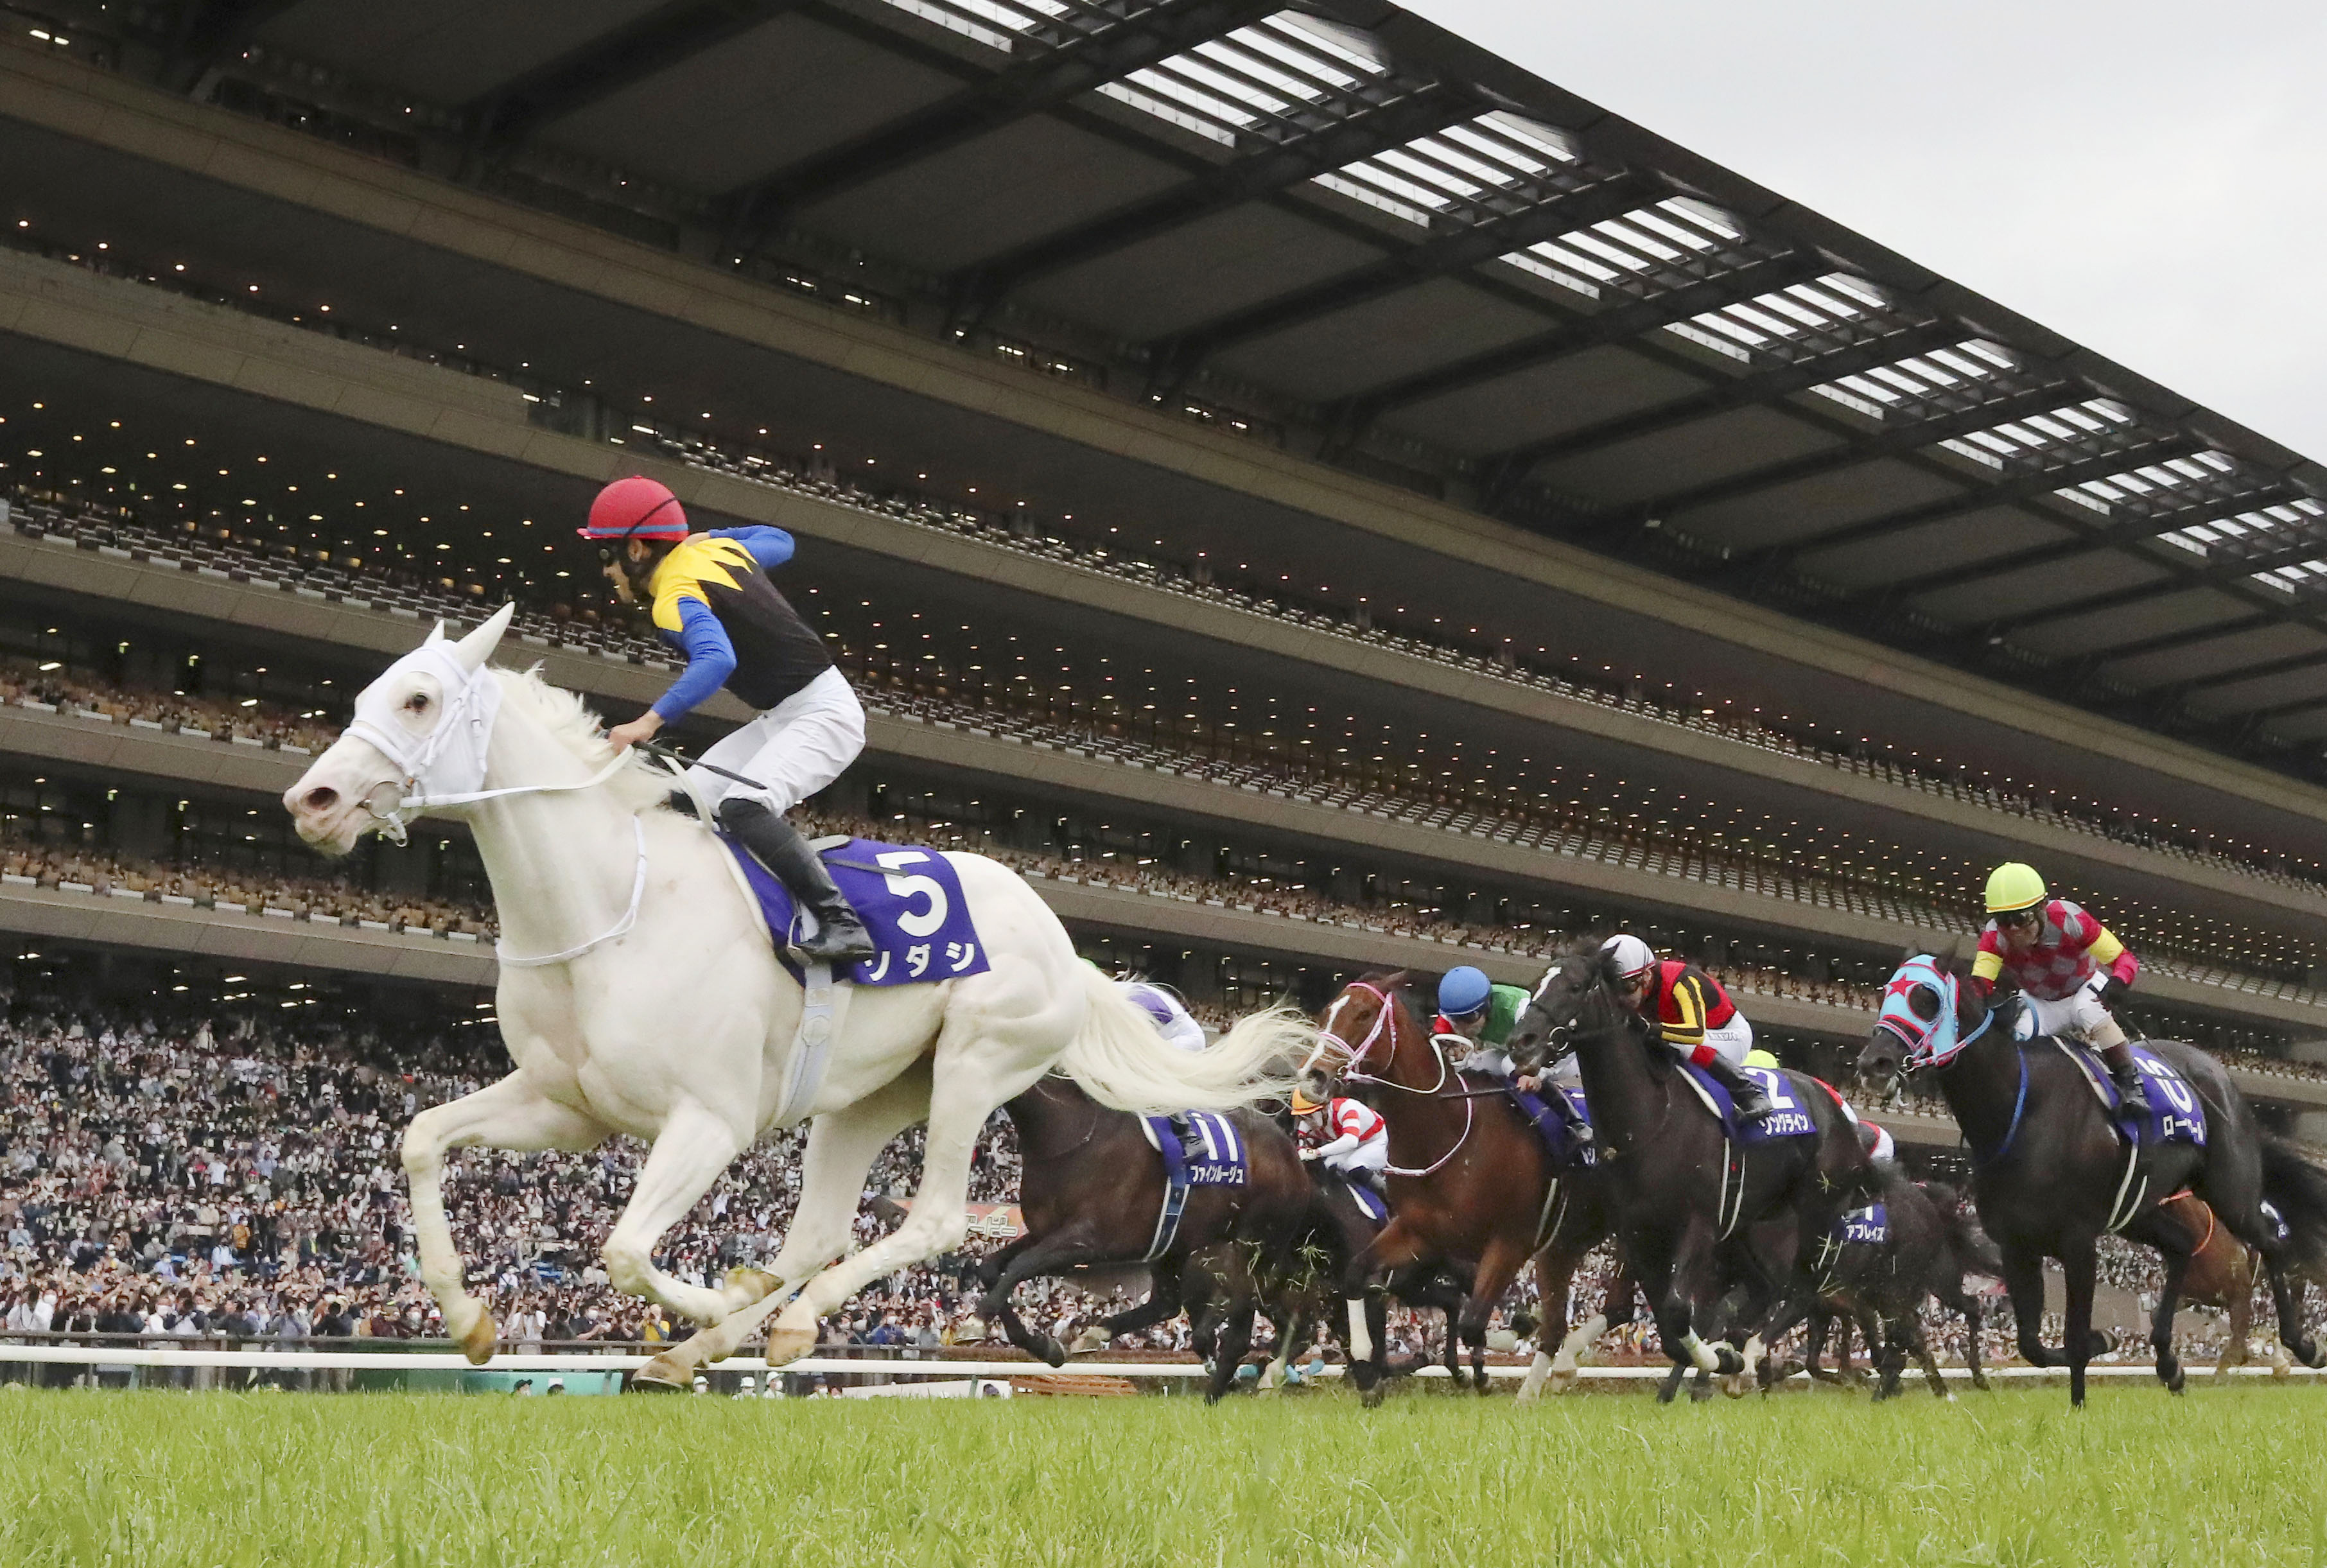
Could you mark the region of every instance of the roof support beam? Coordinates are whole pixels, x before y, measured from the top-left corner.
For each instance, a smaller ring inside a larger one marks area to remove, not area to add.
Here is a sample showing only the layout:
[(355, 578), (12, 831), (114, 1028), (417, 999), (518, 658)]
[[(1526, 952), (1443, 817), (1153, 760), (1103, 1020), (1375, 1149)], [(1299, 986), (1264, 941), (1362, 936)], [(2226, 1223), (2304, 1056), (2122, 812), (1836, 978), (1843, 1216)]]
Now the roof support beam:
[[(723, 198), (733, 215), (729, 229), (745, 249), (785, 215), (947, 151), (1251, 23), (1282, 9), (1282, 0), (1155, 0), (1069, 42), (1035, 52), (955, 93), (769, 175)], [(1070, 23), (1083, 13), (1070, 11), (1061, 22)]]
[(673, 0), (465, 106), (474, 121), (477, 142), (489, 157), (523, 144), (544, 126), (733, 39), (796, 8), (798, 0)]
[(1646, 515), (1667, 517), (1847, 468), (1882, 457), (1908, 453), (2017, 419), (2050, 412), (2077, 398), (2081, 389), (2073, 383), (2057, 384), (2000, 397), (1980, 405), (1889, 425), (1840, 446), (1660, 496), (1640, 505)]
[(1959, 341), (1964, 333), (1943, 323), (1927, 322), (1734, 377), (1671, 403), (1608, 419), (1493, 453), (1481, 461), (1519, 474), (1539, 463), (1592, 453), (1754, 404), (1770, 404), (1808, 388)]
[[(2126, 606), (2194, 588), (2238, 586), (2255, 574), (2320, 556), (2322, 546), (2315, 541), (2236, 561), (2215, 563), (2195, 571), (2176, 568), (2177, 564), (2165, 564), (2170, 575), (2164, 579), (2132, 585), (2033, 611), (1994, 624), (1993, 629), (2006, 631), (2070, 616)], [(2290, 599), (2288, 607), (2292, 609), (2300, 602)]]
[(964, 270), (953, 282), (957, 298), (971, 310), (980, 310), (1027, 283), (1101, 257), (1186, 225), (1473, 117), (1485, 107), (1465, 89), (1442, 83), (1420, 83), (1384, 100), (1365, 104), (1292, 139), (1264, 145), (1185, 183), (1057, 233), (1042, 237)]
[(2110, 663), (2194, 647), (2283, 622), (2285, 616), (2265, 612), (2257, 612), (2204, 626), (2164, 633), (2096, 650), (2090, 657), (2097, 663)]
[(2295, 493), (2272, 490), (2205, 502), (2163, 513), (2144, 512), (2089, 533), (1897, 581), (1886, 586), (1885, 593), (1909, 596), (2123, 546), (2168, 530), (2201, 525), (2294, 498)]
[(2240, 666), (2177, 683), (2177, 690), (2184, 695), (2235, 685), (2246, 681), (2299, 671), (2327, 662), (2327, 651), (2313, 651)]
[(1790, 253), (1758, 260), (1730, 272), (1619, 305), (1504, 346), (1353, 394), (1344, 402), (1369, 420), (1386, 412), (1564, 359), (1593, 348), (1622, 341), (1717, 308), (1812, 277), (1830, 269), (1816, 257)]
[(1627, 212), (1659, 199), (1665, 192), (1629, 174), (1617, 174), (1526, 209), (1408, 247), (1375, 262), (1194, 325), (1151, 347), (1158, 385), (1174, 386), (1210, 355), (1226, 348), (1353, 307), (1420, 282), (1479, 266), (1511, 252)]
[[(2207, 443), (2195, 436), (2178, 433), (2140, 445), (2014, 475), (1983, 486), (1976, 474), (1961, 474), (1968, 488), (1965, 493), (1772, 546), (1743, 559), (1753, 565), (1789, 565), (1810, 552), (1872, 540), (1995, 506), (2034, 499), (2055, 491), (2207, 449)], [(2044, 519), (2078, 527), (2089, 537), (2096, 531), (2048, 511)]]
[(2266, 707), (2244, 711), (2239, 716), (2250, 726), (2257, 726), (2274, 719), (2291, 717), (2327, 708), (2327, 695), (2320, 695)]

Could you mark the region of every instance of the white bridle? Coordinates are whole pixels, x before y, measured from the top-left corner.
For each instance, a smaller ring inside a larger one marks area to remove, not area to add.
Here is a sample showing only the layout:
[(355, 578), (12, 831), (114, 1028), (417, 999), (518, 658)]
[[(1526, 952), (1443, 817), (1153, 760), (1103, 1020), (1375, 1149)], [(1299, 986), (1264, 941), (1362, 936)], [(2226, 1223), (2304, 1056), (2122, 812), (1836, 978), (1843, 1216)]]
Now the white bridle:
[[(385, 836), (399, 845), (407, 842), (408, 815), (517, 796), (578, 791), (605, 783), (631, 761), (627, 751), (619, 752), (593, 775), (578, 782), (484, 788), (488, 751), (501, 697), (500, 683), (481, 662), (472, 669), (457, 653), (440, 621), (422, 646), (405, 655), (356, 697), (354, 716), (344, 732), (378, 750), (399, 772), (402, 781), (384, 780), (358, 802)], [(647, 880), (648, 860), (642, 817), (633, 816), (637, 867), (626, 911), (612, 928), (596, 937), (556, 954), (515, 957), (497, 939), (496, 958), (506, 967), (539, 967), (570, 961), (630, 932), (639, 916)], [(424, 735), (414, 736), (397, 719), (390, 691), (399, 677), (417, 673), (434, 676), (444, 695), (436, 724)], [(383, 788), (398, 789), (396, 803), (383, 809), (373, 799)], [(504, 629), (513, 611), (511, 606), (495, 617)]]

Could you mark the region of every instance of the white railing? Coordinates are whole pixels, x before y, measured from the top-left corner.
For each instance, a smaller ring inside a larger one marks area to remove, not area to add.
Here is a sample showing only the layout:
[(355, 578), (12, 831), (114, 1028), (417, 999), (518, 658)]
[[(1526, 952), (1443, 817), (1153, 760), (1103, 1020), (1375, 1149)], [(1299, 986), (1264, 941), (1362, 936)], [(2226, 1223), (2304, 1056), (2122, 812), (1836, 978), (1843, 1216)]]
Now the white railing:
[[(241, 1369), (261, 1373), (341, 1370), (584, 1374), (635, 1371), (652, 1358), (644, 1354), (570, 1352), (498, 1355), (487, 1367), (474, 1367), (459, 1352), (377, 1352), (20, 1345), (0, 1344), (0, 1367), (30, 1362), (110, 1371), (127, 1367)], [(1210, 1376), (1203, 1365), (1189, 1362), (1072, 1361), (1059, 1369), (1031, 1360), (898, 1359), (810, 1356), (774, 1369), (785, 1375), (941, 1378), (1107, 1377), (1132, 1379), (1192, 1378)], [(1667, 1377), (1668, 1366), (1584, 1366), (1577, 1370), (1581, 1379), (1599, 1382), (1647, 1383)], [(2267, 1362), (2234, 1368), (2237, 1376), (2316, 1379), (2326, 1374), (2302, 1367), (2276, 1368)], [(1989, 1378), (2065, 1379), (2066, 1369), (2014, 1366), (1987, 1367)], [(2153, 1378), (2149, 1364), (2097, 1362), (2088, 1367), (2089, 1377)], [(1522, 1364), (1495, 1364), (1485, 1368), (1491, 1379), (1522, 1379), (1529, 1369)], [(769, 1369), (748, 1356), (721, 1365), (719, 1372), (758, 1374)], [(1968, 1380), (1968, 1367), (1941, 1367), (1944, 1378)], [(1443, 1366), (1418, 1368), (1416, 1377), (1446, 1377)], [(1345, 1369), (1332, 1365), (1326, 1376), (1340, 1377)]]

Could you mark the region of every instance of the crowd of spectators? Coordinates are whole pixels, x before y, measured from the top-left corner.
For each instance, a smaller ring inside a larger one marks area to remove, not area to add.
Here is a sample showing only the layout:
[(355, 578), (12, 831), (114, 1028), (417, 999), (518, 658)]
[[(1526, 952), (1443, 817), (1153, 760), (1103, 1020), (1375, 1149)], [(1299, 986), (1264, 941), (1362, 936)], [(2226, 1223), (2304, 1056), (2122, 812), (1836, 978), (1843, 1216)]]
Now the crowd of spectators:
[[(418, 1276), (399, 1157), (401, 1130), (418, 1108), (474, 1090), (506, 1067), (485, 1032), (285, 1023), (255, 1010), (204, 1015), (83, 1010), (61, 1014), (27, 1003), (0, 1026), (0, 1324), (14, 1330), (200, 1334), (257, 1340), (341, 1334), (403, 1339), (442, 1331)], [(679, 1330), (663, 1313), (611, 1290), (597, 1255), (643, 1160), (644, 1146), (622, 1138), (588, 1154), (460, 1152), (450, 1157), (445, 1198), (476, 1288), (488, 1293), (510, 1342), (666, 1339)], [(728, 1267), (764, 1261), (788, 1225), (798, 1194), (800, 1135), (781, 1133), (758, 1144), (664, 1240), (658, 1263), (688, 1283), (715, 1285)], [(967, 1310), (949, 1260), (894, 1277), (864, 1297), (827, 1331), (876, 1344), (927, 1328), (950, 1342)], [(860, 1242), (885, 1228), (919, 1175), (918, 1130), (886, 1150), (871, 1175), (858, 1224)], [(999, 1205), (1015, 1198), (1017, 1157), (1007, 1120), (997, 1117), (976, 1159), (972, 1199)]]
[[(496, 1045), (484, 1031), (276, 1019), (257, 1009), (73, 1009), (0, 994), (0, 1335), (107, 1333), (278, 1344), (317, 1338), (424, 1339), (442, 1334), (435, 1307), (419, 1281), (398, 1155), (400, 1131), (418, 1108), (474, 1089), (500, 1070)], [(597, 1255), (637, 1175), (644, 1147), (623, 1138), (585, 1153), (457, 1151), (449, 1160), (445, 1198), (473, 1288), (489, 1296), (509, 1346), (664, 1341), (688, 1331), (659, 1310), (612, 1290)], [(713, 1286), (731, 1267), (765, 1263), (789, 1225), (799, 1193), (799, 1135), (781, 1133), (755, 1146), (663, 1240), (657, 1263), (686, 1282)], [(825, 1342), (924, 1350), (987, 1339), (959, 1270), (1008, 1228), (983, 1218), (962, 1253), (884, 1278), (826, 1323)], [(1130, 1303), (1122, 1289), (1095, 1293), (1064, 1281), (1033, 1281), (1016, 1298), (1026, 1321), (1068, 1342), (1099, 1317)], [(919, 1177), (921, 1135), (914, 1130), (884, 1149), (868, 1178), (855, 1225), (860, 1245), (894, 1223)], [(1015, 1199), (1019, 1161), (1012, 1126), (997, 1114), (975, 1155), (970, 1199), (989, 1217)], [(2121, 1242), (2103, 1246), (2103, 1286), (2145, 1310), (2161, 1281), (2150, 1255)], [(1395, 1309), (1389, 1327), (1393, 1354), (1426, 1359), (1438, 1354), (1444, 1328), (1436, 1315)], [(1538, 1311), (1529, 1277), (1496, 1318), (1498, 1345), (1525, 1353)], [(1575, 1281), (1579, 1314), (1597, 1308), (1615, 1271), (1605, 1252), (1587, 1260)], [(1657, 1358), (1644, 1323), (1610, 1335), (1602, 1352), (1616, 1359)], [(1117, 1349), (1187, 1350), (1187, 1324), (1176, 1320)], [(1941, 1313), (1931, 1320), (1943, 1354), (1962, 1354), (1961, 1324)], [(2009, 1310), (1989, 1322), (1988, 1358), (2011, 1355)]]
[(492, 931), (490, 910), (414, 894), (377, 892), (343, 879), (304, 877), (188, 860), (175, 863), (148, 861), (77, 845), (44, 842), (16, 824), (0, 825), (0, 881), (180, 906), (318, 920), (385, 931), (420, 933), (471, 941), (487, 939)]
[(138, 689), (117, 684), (94, 682), (27, 657), (0, 655), (0, 701), (40, 711), (62, 713), (88, 720), (272, 749), (301, 755), (319, 754), (335, 738), (336, 729), (259, 699), (231, 703), (177, 693)]

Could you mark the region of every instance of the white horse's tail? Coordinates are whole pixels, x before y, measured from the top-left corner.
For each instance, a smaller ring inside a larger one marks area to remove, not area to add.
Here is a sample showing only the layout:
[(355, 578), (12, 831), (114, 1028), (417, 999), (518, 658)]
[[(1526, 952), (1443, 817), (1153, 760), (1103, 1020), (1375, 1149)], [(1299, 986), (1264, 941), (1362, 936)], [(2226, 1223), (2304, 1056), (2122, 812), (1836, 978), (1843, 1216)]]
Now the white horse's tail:
[(1060, 1059), (1059, 1067), (1103, 1105), (1135, 1114), (1158, 1115), (1186, 1109), (1227, 1110), (1289, 1094), (1297, 1078), (1296, 1065), (1316, 1039), (1314, 1021), (1289, 1007), (1275, 1007), (1244, 1018), (1201, 1052), (1180, 1050), (1164, 1041), (1151, 1018), (1096, 967), (1081, 966), (1088, 1008), (1085, 1024)]

